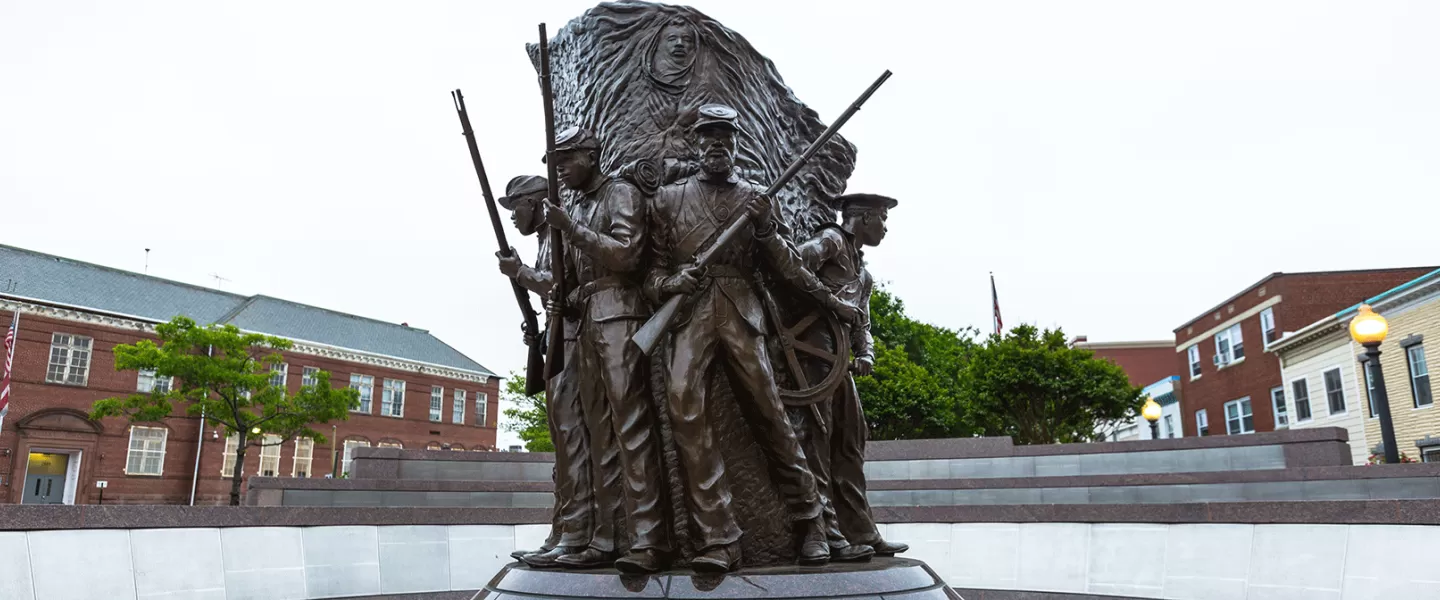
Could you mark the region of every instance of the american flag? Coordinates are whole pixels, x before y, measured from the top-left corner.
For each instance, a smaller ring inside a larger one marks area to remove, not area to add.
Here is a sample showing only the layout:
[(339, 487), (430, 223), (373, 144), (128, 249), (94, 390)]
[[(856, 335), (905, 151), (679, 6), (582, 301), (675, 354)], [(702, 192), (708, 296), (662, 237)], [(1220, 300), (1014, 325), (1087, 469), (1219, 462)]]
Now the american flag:
[(993, 272), (990, 276), (992, 287), (993, 316), (994, 334), (998, 336), (1002, 334), (1003, 326), (1000, 307), (998, 301), (998, 294), (996, 290)]
[(19, 313), (18, 308), (14, 313), (9, 327), (6, 332), (4, 340), (4, 350), (5, 356), (3, 370), (0, 374), (0, 428), (3, 428), (4, 417), (8, 413), (14, 352), (16, 341)]

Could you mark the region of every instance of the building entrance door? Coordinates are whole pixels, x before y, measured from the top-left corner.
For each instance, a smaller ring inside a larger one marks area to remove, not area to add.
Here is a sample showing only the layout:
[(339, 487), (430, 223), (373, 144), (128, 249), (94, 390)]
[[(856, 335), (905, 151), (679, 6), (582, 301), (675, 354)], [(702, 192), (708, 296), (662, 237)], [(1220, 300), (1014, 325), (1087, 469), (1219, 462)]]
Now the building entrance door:
[(68, 454), (57, 453), (31, 452), (29, 456), (22, 504), (63, 504), (65, 499), (66, 479), (70, 458)]

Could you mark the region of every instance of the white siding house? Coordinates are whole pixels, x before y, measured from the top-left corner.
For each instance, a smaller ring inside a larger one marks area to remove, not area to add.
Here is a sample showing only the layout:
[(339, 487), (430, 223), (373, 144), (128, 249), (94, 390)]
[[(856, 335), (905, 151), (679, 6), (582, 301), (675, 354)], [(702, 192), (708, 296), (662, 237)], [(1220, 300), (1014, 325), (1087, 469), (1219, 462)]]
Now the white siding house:
[(1361, 350), (1350, 338), (1346, 322), (1342, 322), (1332, 315), (1284, 337), (1271, 344), (1267, 350), (1279, 356), (1282, 369), (1281, 381), (1272, 390), (1272, 398), (1264, 399), (1277, 405), (1277, 416), (1282, 412), (1278, 407), (1283, 402), (1283, 417), (1277, 417), (1277, 429), (1281, 418), (1285, 419), (1289, 428), (1342, 427), (1348, 431), (1354, 465), (1367, 464), (1369, 452), (1365, 439), (1365, 421), (1374, 416), (1359, 385), (1363, 377), (1357, 357)]

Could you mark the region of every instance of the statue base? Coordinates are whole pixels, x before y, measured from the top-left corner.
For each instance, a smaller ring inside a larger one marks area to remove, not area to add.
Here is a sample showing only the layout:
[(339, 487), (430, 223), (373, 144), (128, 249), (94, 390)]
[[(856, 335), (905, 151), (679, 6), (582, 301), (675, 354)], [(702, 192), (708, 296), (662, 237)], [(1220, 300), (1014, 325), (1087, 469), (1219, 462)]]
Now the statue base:
[(952, 590), (922, 561), (902, 558), (877, 558), (866, 563), (835, 563), (819, 567), (788, 566), (747, 568), (723, 575), (696, 573), (688, 569), (667, 571), (651, 575), (627, 575), (611, 569), (567, 570), (539, 570), (517, 563), (508, 564), (473, 600), (495, 600), (531, 597), (573, 600), (641, 598), (652, 599), (697, 599), (712, 598), (761, 600), (800, 598), (884, 598), (888, 600), (964, 600)]

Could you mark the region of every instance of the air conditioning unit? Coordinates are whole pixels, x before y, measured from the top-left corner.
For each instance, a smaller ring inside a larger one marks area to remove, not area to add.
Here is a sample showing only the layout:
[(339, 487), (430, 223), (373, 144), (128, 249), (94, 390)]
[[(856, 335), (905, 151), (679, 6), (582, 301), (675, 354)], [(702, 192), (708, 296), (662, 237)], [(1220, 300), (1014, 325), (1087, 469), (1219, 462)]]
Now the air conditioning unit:
[(1228, 360), (1226, 360), (1226, 357), (1220, 354), (1216, 354), (1213, 358), (1213, 363), (1218, 367), (1223, 367), (1228, 364)]

